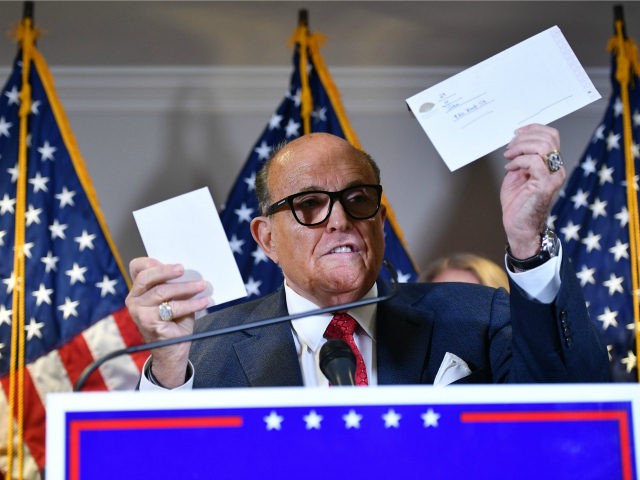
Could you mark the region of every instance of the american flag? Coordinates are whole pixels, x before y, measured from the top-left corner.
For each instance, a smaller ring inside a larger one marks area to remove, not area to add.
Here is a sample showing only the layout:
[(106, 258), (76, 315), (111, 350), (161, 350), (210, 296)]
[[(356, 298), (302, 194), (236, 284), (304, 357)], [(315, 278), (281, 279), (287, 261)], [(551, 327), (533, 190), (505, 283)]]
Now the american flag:
[[(623, 104), (620, 84), (616, 78), (617, 60), (613, 55), (611, 72), (612, 92), (603, 120), (597, 128), (578, 165), (571, 175), (563, 192), (551, 212), (550, 224), (555, 226), (562, 241), (565, 254), (572, 259), (586, 298), (591, 319), (597, 324), (603, 343), (608, 347), (612, 380), (620, 382), (637, 381), (637, 346), (635, 340), (635, 332), (629, 239), (629, 220), (630, 212), (627, 203), (623, 126)], [(630, 68), (629, 101), (631, 117), (633, 153), (636, 171), (640, 167), (638, 143), (640, 136), (640, 88), (637, 69), (634, 75)], [(635, 190), (638, 190), (638, 175), (635, 179)]]
[[(143, 342), (124, 305), (128, 286), (97, 201), (96, 195), (59, 100), (53, 88), (53, 79), (42, 56), (31, 44), (32, 58), (29, 77), (31, 100), (28, 118), (25, 219), (24, 330), (16, 335), (23, 335), (25, 343), (24, 414), (24, 463), (22, 474), (26, 478), (39, 478), (45, 463), (45, 397), (48, 392), (70, 391), (82, 370), (96, 358), (116, 349)], [(12, 300), (20, 285), (13, 272), (17, 209), (18, 163), (22, 79), (22, 52), (16, 57), (12, 72), (0, 95), (0, 378), (0, 469), (5, 470), (9, 462), (16, 472), (15, 450), (11, 462), (6, 452), (10, 397), (11, 332), (19, 323)], [(144, 356), (133, 357), (125, 356), (104, 365), (89, 380), (86, 390), (128, 389), (135, 386)]]
[[(249, 227), (251, 219), (259, 214), (255, 190), (255, 180), (257, 172), (269, 156), (273, 148), (284, 141), (292, 141), (303, 134), (300, 63), (301, 44), (298, 40), (294, 48), (293, 69), (288, 92), (255, 144), (227, 199), (221, 218), (226, 233), (247, 290), (248, 298), (254, 298), (272, 292), (280, 286), (283, 280), (279, 266), (269, 260), (252, 238)], [(340, 122), (342, 106), (333, 104), (327, 90), (332, 89), (337, 93), (317, 49), (309, 48), (307, 65), (308, 79), (313, 105), (310, 124), (310, 132), (326, 132), (346, 138), (346, 130), (351, 127)], [(415, 280), (417, 276), (412, 262), (392, 223), (388, 219), (385, 225), (386, 257), (394, 266), (397, 271), (399, 281), (404, 282)], [(305, 27), (300, 27), (295, 38), (306, 35), (309, 43), (317, 42), (317, 36), (308, 34)], [(387, 273), (383, 272), (383, 276), (388, 277)]]

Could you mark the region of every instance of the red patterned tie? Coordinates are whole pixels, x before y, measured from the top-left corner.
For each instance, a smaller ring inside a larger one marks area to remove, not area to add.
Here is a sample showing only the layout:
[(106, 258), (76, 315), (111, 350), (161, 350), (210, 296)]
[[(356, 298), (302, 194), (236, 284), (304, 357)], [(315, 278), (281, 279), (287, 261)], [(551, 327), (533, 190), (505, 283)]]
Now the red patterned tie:
[(356, 359), (355, 385), (359, 386), (368, 386), (368, 380), (366, 367), (362, 356), (355, 343), (353, 334), (358, 325), (355, 319), (346, 313), (337, 313), (333, 318), (325, 331), (324, 337), (330, 339), (339, 339), (345, 341), (353, 351)]

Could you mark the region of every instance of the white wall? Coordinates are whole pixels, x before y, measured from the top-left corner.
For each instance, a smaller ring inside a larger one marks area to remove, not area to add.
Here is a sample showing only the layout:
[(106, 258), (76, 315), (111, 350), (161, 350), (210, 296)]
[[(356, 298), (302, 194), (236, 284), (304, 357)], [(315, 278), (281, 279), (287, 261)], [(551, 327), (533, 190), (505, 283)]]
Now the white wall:
[[(216, 205), (221, 206), (250, 149), (281, 99), (288, 84), (291, 69), (282, 67), (158, 68), (52, 68), (58, 92), (78, 141), (112, 235), (125, 263), (144, 252), (131, 212), (147, 205), (205, 185), (210, 186)], [(500, 262), (504, 245), (497, 194), (502, 176), (501, 155), (492, 155), (454, 173), (448, 171), (404, 103), (405, 98), (454, 73), (458, 69), (400, 68), (340, 68), (331, 69), (353, 127), (363, 146), (380, 164), (387, 196), (395, 212), (414, 260), (419, 266), (438, 255), (457, 250), (470, 250), (486, 254)], [(608, 70), (592, 69), (587, 72), (604, 98), (554, 124), (563, 134), (563, 153), (570, 168), (576, 163), (602, 116), (609, 93)], [(3, 67), (0, 76), (6, 79), (9, 70)]]

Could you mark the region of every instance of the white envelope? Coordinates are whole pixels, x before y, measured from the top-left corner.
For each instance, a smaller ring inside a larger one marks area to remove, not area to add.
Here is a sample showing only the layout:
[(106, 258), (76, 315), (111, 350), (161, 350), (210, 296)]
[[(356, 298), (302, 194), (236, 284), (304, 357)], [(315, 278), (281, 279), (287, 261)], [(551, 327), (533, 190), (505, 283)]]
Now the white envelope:
[(547, 124), (601, 98), (558, 27), (554, 26), (458, 74), (407, 99), (407, 103), (416, 118), (451, 171), (455, 170), (487, 154), (508, 143), (512, 139), (516, 129), (531, 123)]
[(165, 263), (181, 263), (185, 269), (185, 274), (178, 281), (201, 279), (207, 280), (213, 289), (203, 293), (210, 297), (209, 306), (223, 303), (248, 295), (208, 188), (203, 188), (172, 198), (133, 212), (134, 217), (148, 255)]

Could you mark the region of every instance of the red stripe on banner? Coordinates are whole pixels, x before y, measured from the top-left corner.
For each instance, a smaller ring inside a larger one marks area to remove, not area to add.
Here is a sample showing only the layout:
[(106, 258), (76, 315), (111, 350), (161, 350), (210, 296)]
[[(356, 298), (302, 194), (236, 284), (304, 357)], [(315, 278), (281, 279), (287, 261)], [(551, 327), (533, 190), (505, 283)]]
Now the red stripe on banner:
[(86, 420), (73, 420), (69, 422), (69, 480), (80, 480), (80, 435), (83, 431), (94, 430), (117, 430), (140, 429), (189, 428), (237, 428), (242, 426), (243, 422), (242, 417), (232, 416), (234, 417), (201, 417), (167, 418), (121, 419)]
[[(143, 339), (140, 333), (132, 319), (126, 307), (112, 314), (119, 329), (124, 343), (127, 347), (143, 344)], [(150, 353), (147, 349), (146, 351), (137, 352), (130, 355), (130, 356), (141, 372), (146, 359)]]
[[(58, 354), (64, 366), (70, 381), (72, 385), (75, 384), (85, 367), (94, 361), (93, 356), (81, 332), (74, 338), (58, 349)], [(107, 386), (99, 370), (95, 370), (88, 378), (84, 388), (85, 391), (94, 390), (107, 390)]]
[[(24, 374), (24, 440), (39, 469), (42, 470), (45, 465), (45, 408), (31, 378), (29, 371), (25, 367)], [(5, 376), (0, 380), (7, 396), (7, 401), (9, 401), (9, 376)], [(16, 429), (13, 434), (17, 434)]]
[(459, 419), (464, 423), (495, 423), (518, 422), (539, 422), (562, 421), (616, 421), (618, 425), (620, 444), (623, 480), (631, 480), (633, 468), (631, 457), (631, 443), (628, 416), (626, 410), (612, 410), (610, 411), (546, 411), (524, 412), (462, 412)]

